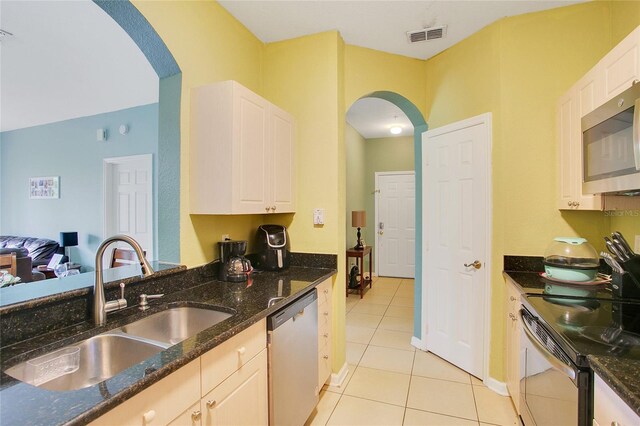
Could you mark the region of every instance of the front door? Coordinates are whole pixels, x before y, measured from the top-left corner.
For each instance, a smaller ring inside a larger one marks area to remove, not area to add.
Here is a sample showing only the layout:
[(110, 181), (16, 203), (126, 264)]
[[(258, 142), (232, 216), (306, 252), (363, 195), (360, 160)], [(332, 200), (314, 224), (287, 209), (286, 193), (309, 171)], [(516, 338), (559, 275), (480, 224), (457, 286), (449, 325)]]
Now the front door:
[(490, 253), (488, 238), (490, 215), (490, 115), (485, 115), (424, 132), (422, 140), (423, 190), (423, 267), (423, 318), (427, 321), (423, 325), (423, 340), (429, 350), (477, 377), (484, 378), (488, 305), (487, 298), (490, 272), (487, 264)]
[[(125, 234), (135, 239), (145, 251), (147, 259), (154, 260), (153, 243), (154, 243), (153, 234), (152, 156), (149, 154), (115, 158), (104, 159), (105, 198), (104, 238), (117, 234)], [(115, 246), (131, 249), (127, 244), (114, 243)]]
[(375, 174), (377, 194), (376, 203), (376, 236), (377, 272), (379, 276), (413, 278), (415, 271), (415, 175), (413, 171), (406, 172), (379, 172)]

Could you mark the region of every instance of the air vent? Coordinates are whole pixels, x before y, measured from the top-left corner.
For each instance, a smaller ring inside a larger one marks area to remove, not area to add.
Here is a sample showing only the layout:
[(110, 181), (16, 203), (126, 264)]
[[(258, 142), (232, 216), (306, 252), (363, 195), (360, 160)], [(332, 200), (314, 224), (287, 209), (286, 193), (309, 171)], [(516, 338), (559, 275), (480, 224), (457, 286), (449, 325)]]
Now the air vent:
[(446, 36), (446, 31), (447, 27), (445, 26), (427, 28), (415, 31), (407, 32), (408, 42), (413, 43), (436, 40), (440, 39)]

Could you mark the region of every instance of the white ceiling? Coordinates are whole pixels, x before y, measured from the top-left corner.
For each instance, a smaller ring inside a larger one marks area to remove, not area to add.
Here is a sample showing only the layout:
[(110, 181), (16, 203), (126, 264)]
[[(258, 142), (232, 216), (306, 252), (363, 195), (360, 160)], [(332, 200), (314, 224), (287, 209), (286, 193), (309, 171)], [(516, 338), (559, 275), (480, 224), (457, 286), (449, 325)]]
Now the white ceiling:
[[(266, 43), (279, 41), (330, 30), (338, 30), (347, 44), (420, 59), (428, 59), (499, 19), (510, 16), (568, 5), (585, 1), (497, 0), (447, 0), (425, 1), (373, 0), (294, 0), (290, 1), (274, 0), (221, 0), (220, 4), (225, 8), (261, 40)], [(364, 138), (392, 137), (388, 129), (395, 116), (405, 121), (407, 127), (401, 135), (412, 134), (413, 129), (405, 115), (391, 103), (377, 99), (362, 99), (353, 104), (347, 114), (347, 120)], [(447, 35), (443, 39), (412, 44), (408, 43), (406, 32), (442, 25), (447, 25)]]
[[(412, 136), (414, 130), (413, 126), (408, 118), (400, 108), (388, 101), (376, 98), (362, 98), (354, 103), (347, 113), (346, 120), (363, 138), (367, 139), (399, 136)], [(402, 133), (395, 135), (390, 134), (390, 129), (394, 124), (398, 124), (403, 128)]]
[(0, 5), (0, 28), (14, 34), (0, 39), (0, 131), (17, 129), (112, 111), (158, 102), (158, 76), (138, 47), (117, 23), (91, 0), (55, 1), (1, 0)]

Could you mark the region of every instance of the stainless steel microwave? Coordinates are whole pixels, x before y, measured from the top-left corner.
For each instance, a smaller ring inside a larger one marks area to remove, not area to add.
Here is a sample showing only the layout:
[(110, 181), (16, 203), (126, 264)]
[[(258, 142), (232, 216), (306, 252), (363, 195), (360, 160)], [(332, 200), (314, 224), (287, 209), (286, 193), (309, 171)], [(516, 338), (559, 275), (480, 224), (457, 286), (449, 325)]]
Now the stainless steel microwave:
[(610, 193), (633, 195), (640, 195), (640, 84), (636, 81), (632, 87), (586, 115), (582, 119), (582, 148), (583, 160), (582, 191), (587, 194)]

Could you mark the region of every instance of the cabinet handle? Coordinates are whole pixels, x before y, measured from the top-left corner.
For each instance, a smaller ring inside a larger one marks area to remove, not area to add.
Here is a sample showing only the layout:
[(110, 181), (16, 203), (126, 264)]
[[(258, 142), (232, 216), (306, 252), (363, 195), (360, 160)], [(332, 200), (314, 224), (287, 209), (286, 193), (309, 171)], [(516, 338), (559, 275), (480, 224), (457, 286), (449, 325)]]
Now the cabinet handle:
[(323, 336), (323, 337), (328, 338), (329, 336), (329, 334), (328, 333), (324, 333)]
[(155, 418), (156, 414), (155, 410), (149, 410), (143, 414), (143, 418), (146, 424), (150, 422)]
[(216, 400), (208, 400), (206, 403), (207, 408), (211, 409), (212, 408), (216, 405)]
[(328, 359), (330, 357), (328, 355), (324, 355), (323, 357), (324, 359)]
[(270, 207), (268, 206), (266, 206), (265, 209), (267, 213), (270, 211)]
[(619, 425), (621, 424), (616, 421), (612, 421), (611, 424), (611, 426), (621, 426)]
[(237, 351), (239, 355), (244, 355), (246, 351), (246, 349), (243, 345), (243, 347), (239, 348)]
[(198, 422), (196, 421), (200, 420), (202, 414), (201, 411), (197, 410), (192, 413), (191, 417), (194, 422)]
[(516, 301), (517, 300), (514, 296), (510, 296), (510, 301)]

